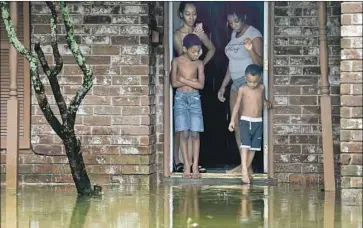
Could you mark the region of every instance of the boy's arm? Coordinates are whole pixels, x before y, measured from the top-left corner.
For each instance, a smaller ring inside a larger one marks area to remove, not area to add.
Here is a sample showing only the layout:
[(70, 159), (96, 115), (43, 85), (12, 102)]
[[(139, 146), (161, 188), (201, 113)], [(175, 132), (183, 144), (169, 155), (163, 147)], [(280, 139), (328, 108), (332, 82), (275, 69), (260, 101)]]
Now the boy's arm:
[(181, 83), (183, 83), (188, 86), (192, 87), (192, 88), (200, 90), (204, 88), (205, 78), (204, 69), (204, 65), (202, 61), (199, 61), (198, 66), (198, 79), (197, 81), (193, 81), (186, 79), (182, 77), (179, 79)]
[(240, 87), (238, 91), (237, 99), (236, 99), (232, 113), (231, 120), (231, 122), (234, 122), (236, 118), (236, 116), (240, 107), (241, 100), (243, 95), (243, 87)]
[(177, 66), (176, 59), (173, 59), (172, 64), (171, 80), (171, 83), (174, 88), (176, 88), (184, 86), (184, 84), (177, 80), (177, 75), (176, 77), (177, 71)]
[(265, 91), (266, 91), (265, 88), (264, 84), (263, 86), (262, 84), (262, 92), (263, 90), (262, 94), (263, 92), (264, 106), (266, 106), (268, 108), (272, 108), (273, 106), (271, 102), (267, 99)]

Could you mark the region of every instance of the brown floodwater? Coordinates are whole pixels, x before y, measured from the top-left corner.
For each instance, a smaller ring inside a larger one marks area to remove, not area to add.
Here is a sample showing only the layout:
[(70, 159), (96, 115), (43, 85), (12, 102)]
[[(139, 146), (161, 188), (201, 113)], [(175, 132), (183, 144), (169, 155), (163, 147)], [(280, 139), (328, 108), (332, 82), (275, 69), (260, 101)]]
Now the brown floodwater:
[(336, 199), (334, 194), (319, 191), (317, 187), (302, 187), (298, 185), (283, 184), (275, 186), (251, 185), (215, 185), (185, 184), (168, 184), (156, 186), (151, 189), (145, 186), (130, 186), (104, 187), (104, 194), (98, 198), (87, 199), (77, 198), (75, 190), (72, 186), (51, 187), (33, 186), (22, 187), (17, 198), (12, 192), (6, 192), (4, 187), (1, 188), (1, 227), (18, 228), (83, 228), (158, 228), (162, 227), (171, 228), (181, 227), (186, 228), (192, 227), (229, 228), (238, 227), (275, 228), (312, 228), (316, 227), (329, 228), (362, 228), (362, 206), (347, 205)]

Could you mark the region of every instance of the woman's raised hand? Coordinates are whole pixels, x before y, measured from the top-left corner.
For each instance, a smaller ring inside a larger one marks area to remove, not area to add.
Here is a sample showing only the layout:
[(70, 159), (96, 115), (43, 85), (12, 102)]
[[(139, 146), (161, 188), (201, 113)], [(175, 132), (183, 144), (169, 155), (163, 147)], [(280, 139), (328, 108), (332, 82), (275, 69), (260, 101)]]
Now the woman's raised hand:
[(195, 34), (200, 38), (204, 35), (203, 25), (202, 23), (198, 23), (198, 25), (197, 23), (194, 29), (193, 32)]
[(218, 99), (222, 102), (224, 102), (226, 100), (224, 96), (225, 90), (224, 88), (220, 88), (218, 92)]

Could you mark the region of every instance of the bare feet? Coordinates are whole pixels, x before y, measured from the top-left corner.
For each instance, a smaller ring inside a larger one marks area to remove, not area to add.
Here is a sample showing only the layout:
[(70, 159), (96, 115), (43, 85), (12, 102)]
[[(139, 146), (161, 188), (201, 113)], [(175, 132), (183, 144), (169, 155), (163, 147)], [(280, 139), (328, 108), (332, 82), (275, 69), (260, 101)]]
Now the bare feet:
[(201, 178), (201, 175), (199, 171), (199, 166), (194, 166), (193, 164), (192, 169), (193, 173), (192, 174), (192, 178), (196, 178), (197, 179)]
[(191, 178), (191, 170), (190, 166), (184, 166), (184, 168), (183, 177), (188, 179)]
[(248, 174), (250, 179), (252, 179), (253, 175), (253, 170), (251, 166), (248, 168)]
[(249, 176), (247, 171), (243, 171), (245, 172), (242, 172), (242, 178), (241, 178), (243, 183), (246, 184), (250, 184), (250, 181)]
[(241, 173), (242, 169), (241, 170), (241, 165), (238, 166), (230, 170), (227, 170), (226, 173), (231, 174), (236, 174)]

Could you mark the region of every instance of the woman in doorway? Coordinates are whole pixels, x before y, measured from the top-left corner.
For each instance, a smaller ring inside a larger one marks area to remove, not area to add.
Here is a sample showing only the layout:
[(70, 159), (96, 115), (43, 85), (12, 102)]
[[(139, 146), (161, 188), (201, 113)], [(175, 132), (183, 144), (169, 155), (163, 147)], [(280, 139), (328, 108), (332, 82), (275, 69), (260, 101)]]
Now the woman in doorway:
[[(205, 66), (212, 58), (215, 52), (215, 48), (214, 46), (205, 33), (202, 27), (201, 23), (196, 25), (195, 23), (197, 18), (197, 14), (196, 5), (194, 2), (189, 2), (185, 1), (180, 3), (179, 10), (179, 16), (183, 21), (183, 25), (179, 29), (175, 31), (173, 36), (174, 44), (174, 49), (176, 50), (177, 56), (183, 55), (183, 47), (182, 42), (185, 36), (191, 33), (197, 34), (203, 44), (207, 47), (208, 51), (203, 61)], [(183, 163), (179, 160), (180, 133), (174, 133), (174, 142), (173, 155), (175, 166), (175, 172), (183, 172), (184, 168)], [(201, 174), (206, 172), (204, 167), (199, 166)], [(191, 150), (189, 147), (188, 152), (188, 156), (191, 160)], [(202, 49), (199, 55), (200, 57), (202, 54)]]
[[(258, 29), (246, 23), (247, 15), (239, 11), (237, 7), (232, 7), (231, 11), (227, 14), (228, 25), (233, 29), (230, 42), (225, 46), (225, 53), (229, 60), (229, 64), (223, 81), (218, 93), (218, 99), (222, 102), (226, 101), (224, 95), (226, 87), (232, 79), (232, 85), (230, 93), (230, 99), (229, 101), (231, 114), (236, 100), (238, 90), (246, 81), (245, 70), (248, 65), (255, 64), (262, 66), (263, 60), (263, 44), (262, 35)], [(239, 124), (236, 122), (235, 127), (235, 138), (239, 148), (241, 144)], [(253, 172), (252, 165), (254, 154), (249, 154), (247, 162), (247, 167), (249, 167), (249, 173), (251, 176)], [(227, 171), (227, 173), (241, 173), (241, 165), (240, 165), (231, 170)], [(237, 117), (236, 121), (238, 121)]]

